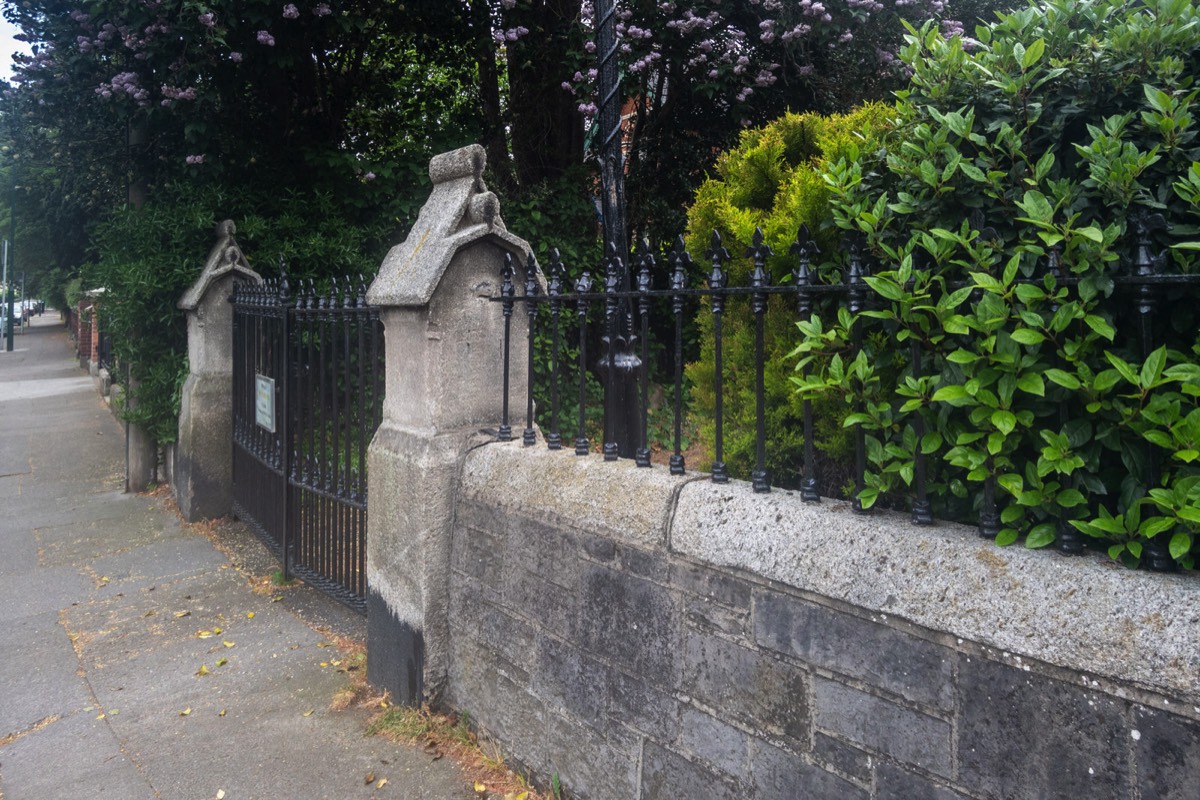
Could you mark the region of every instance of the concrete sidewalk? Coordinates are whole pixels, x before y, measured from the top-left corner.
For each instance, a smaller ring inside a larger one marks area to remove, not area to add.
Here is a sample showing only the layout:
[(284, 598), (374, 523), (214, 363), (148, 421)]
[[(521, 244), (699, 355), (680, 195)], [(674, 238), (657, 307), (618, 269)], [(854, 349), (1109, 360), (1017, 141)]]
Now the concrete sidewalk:
[[(250, 578), (277, 568), (264, 549), (237, 522), (219, 525), (213, 541), (181, 523), (162, 498), (123, 494), (124, 434), (85, 372), (79, 370), (62, 324), (49, 312), (15, 340), (15, 352), (0, 352), (0, 632), (0, 798), (7, 800), (87, 798), (216, 798), (221, 791), (225, 800), (387, 797), (460, 800), (474, 796), (455, 765), (365, 734), (365, 710), (331, 711), (330, 700), (348, 680), (332, 663), (341, 654), (327, 644), (336, 635), (362, 639), (365, 621), (306, 586), (287, 590), (280, 602), (252, 590)], [(386, 786), (363, 785), (368, 772), (389, 780)]]

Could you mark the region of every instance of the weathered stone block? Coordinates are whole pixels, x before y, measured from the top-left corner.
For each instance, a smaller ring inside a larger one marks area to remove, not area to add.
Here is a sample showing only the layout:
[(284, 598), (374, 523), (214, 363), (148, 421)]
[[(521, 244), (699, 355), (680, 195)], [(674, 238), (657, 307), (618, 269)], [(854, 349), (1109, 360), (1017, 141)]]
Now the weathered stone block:
[(604, 728), (608, 703), (608, 671), (604, 666), (584, 655), (578, 650), (552, 637), (543, 635), (538, 638), (533, 671), (531, 676), (532, 692), (549, 708), (559, 710), (571, 718), (600, 730)]
[(611, 670), (609, 688), (611, 723), (627, 726), (662, 742), (674, 742), (679, 733), (681, 711), (679, 702), (672, 696), (649, 685), (641, 678), (628, 675), (618, 670)]
[(585, 533), (578, 535), (584, 552), (592, 560), (608, 563), (614, 560), (616, 556), (616, 544), (612, 539)]
[(652, 681), (669, 684), (673, 680), (679, 636), (678, 609), (669, 590), (648, 581), (620, 572), (597, 566), (589, 566), (583, 573), (580, 594), (580, 605), (575, 639), (596, 654), (628, 667)]
[(751, 614), (747, 609), (736, 609), (718, 604), (704, 597), (684, 595), (683, 599), (685, 620), (691, 625), (705, 631), (722, 633), (740, 640), (750, 638)]
[(523, 568), (538, 580), (561, 588), (572, 589), (577, 584), (580, 567), (578, 554), (579, 546), (572, 533), (556, 529), (539, 521), (513, 516), (509, 534), (510, 561), (514, 567)]
[(474, 582), (456, 577), (452, 579), (450, 603), (450, 617), (452, 628), (460, 634), (468, 636), (479, 645), (495, 651), (508, 661), (515, 664), (529, 664), (534, 651), (535, 639), (534, 629), (525, 620), (511, 614), (489, 601), (482, 587)]
[(500, 592), (505, 556), (505, 541), (503, 536), (483, 529), (460, 527), (454, 531), (452, 543), (451, 558), (451, 566), (474, 581), (487, 587), (497, 594)]
[(1129, 729), (1124, 704), (1112, 697), (989, 660), (964, 657), (959, 674), (958, 754), (960, 766), (959, 784), (1005, 800), (1035, 800), (1048, 797), (1081, 798), (1128, 798), (1128, 753)]
[(750, 584), (727, 573), (704, 565), (688, 563), (676, 560), (671, 564), (670, 581), (672, 586), (700, 596), (708, 601), (736, 609), (750, 609), (752, 593)]
[(507, 532), (510, 516), (505, 512), (492, 505), (481, 502), (464, 499), (460, 499), (455, 505), (455, 528), (470, 528), (491, 533), (497, 535), (503, 535)]
[(753, 797), (759, 800), (866, 800), (869, 795), (866, 791), (835, 775), (793, 754), (764, 742), (755, 739), (752, 750), (752, 778), (755, 791)]
[(755, 593), (754, 623), (756, 640), (760, 645), (795, 657), (809, 664), (853, 677), (911, 700), (947, 710), (953, 703), (953, 663), (956, 655), (949, 649), (890, 627), (776, 592), (760, 590)]
[(680, 734), (678, 742), (681, 747), (723, 772), (744, 779), (748, 774), (750, 751), (750, 737), (740, 730), (697, 709), (685, 706), (682, 711)]
[(1191, 800), (1200, 795), (1200, 723), (1159, 710), (1137, 706), (1133, 714), (1134, 728), (1128, 735), (1135, 739), (1134, 752), (1138, 785), (1140, 790), (1140, 800)]
[(669, 573), (669, 565), (666, 557), (663, 553), (652, 552), (629, 546), (620, 546), (618, 550), (622, 567), (628, 572), (635, 575), (657, 581), (665, 581)]
[(765, 652), (754, 651), (720, 638), (697, 631), (689, 631), (683, 648), (681, 690), (734, 719), (745, 722), (777, 736), (786, 736), (807, 749), (810, 717), (807, 702), (807, 675), (797, 667), (786, 663)]
[(601, 734), (553, 715), (548, 726), (547, 745), (549, 760), (547, 766), (558, 772), (570, 796), (599, 800), (609, 800), (613, 798), (635, 798), (637, 793), (637, 752), (615, 746)]
[(545, 631), (565, 639), (571, 639), (577, 627), (578, 599), (574, 592), (541, 581), (540, 577), (521, 568), (510, 559), (504, 574), (504, 586), (502, 594), (502, 602), (520, 616), (539, 626)]
[(679, 800), (683, 798), (703, 798), (707, 800), (740, 800), (748, 796), (747, 786), (739, 783), (731, 776), (723, 775), (690, 760), (653, 742), (647, 741), (643, 747), (641, 786), (641, 800)]
[(841, 740), (816, 732), (813, 736), (812, 754), (814, 761), (835, 772), (863, 783), (870, 783), (872, 776), (872, 758), (870, 754)]
[(879, 761), (876, 771), (876, 796), (881, 799), (890, 798), (901, 800), (968, 800), (968, 798), (954, 790), (937, 784), (925, 778), (884, 761)]
[(938, 774), (949, 776), (951, 771), (951, 728), (947, 722), (830, 680), (814, 677), (814, 721), (819, 728), (857, 743), (867, 748)]

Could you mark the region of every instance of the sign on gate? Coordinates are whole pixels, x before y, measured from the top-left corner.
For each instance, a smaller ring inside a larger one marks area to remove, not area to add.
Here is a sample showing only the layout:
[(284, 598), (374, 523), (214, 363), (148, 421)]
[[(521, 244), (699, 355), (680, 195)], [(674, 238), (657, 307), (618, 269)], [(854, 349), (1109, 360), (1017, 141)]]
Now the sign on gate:
[(273, 434), (276, 430), (275, 415), (275, 381), (271, 378), (256, 374), (255, 378), (256, 386), (256, 424)]

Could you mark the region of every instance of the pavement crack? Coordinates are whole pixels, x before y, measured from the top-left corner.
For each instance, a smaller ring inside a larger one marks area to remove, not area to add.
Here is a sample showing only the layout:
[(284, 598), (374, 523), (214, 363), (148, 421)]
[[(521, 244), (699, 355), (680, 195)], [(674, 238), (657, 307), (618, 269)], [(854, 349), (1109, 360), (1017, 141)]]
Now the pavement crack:
[(25, 729), (7, 734), (0, 739), (0, 748), (10, 744), (23, 737), (41, 730), (58, 721), (62, 718), (56, 714), (44, 718), (33, 725)]
[(101, 720), (115, 741), (118, 749), (134, 768), (156, 798), (161, 798), (161, 793), (152, 781), (146, 767), (128, 748), (124, 739), (119, 735), (99, 698), (92, 681), (92, 675), (88, 672), (84, 649), (89, 639), (86, 632), (73, 630), (69, 624), (68, 609), (64, 609), (59, 612), (59, 623), (67, 634), (77, 659), (78, 669), (77, 674), (83, 682), (94, 709), (98, 711), (97, 720)]

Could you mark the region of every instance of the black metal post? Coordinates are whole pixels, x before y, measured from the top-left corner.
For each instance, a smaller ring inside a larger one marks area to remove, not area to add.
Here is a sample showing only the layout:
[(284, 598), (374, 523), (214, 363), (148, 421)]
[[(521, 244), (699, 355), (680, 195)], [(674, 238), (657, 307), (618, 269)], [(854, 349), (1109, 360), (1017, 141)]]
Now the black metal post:
[(5, 327), (6, 351), (10, 352), (14, 351), (13, 331), (14, 294), (13, 289), (15, 274), (15, 249), (16, 219), (15, 215), (16, 203), (16, 154), (14, 149), (12, 162), (10, 166), (11, 173), (10, 204), (10, 236), (7, 251), (7, 275), (6, 298), (7, 313)]
[(631, 277), (625, 267), (629, 246), (625, 219), (623, 133), (621, 121), (622, 99), (617, 61), (618, 51), (615, 0), (599, 0), (596, 7), (599, 103), (597, 120), (600, 143), (601, 202), (603, 218), (606, 260), (606, 269), (615, 273), (606, 276), (606, 287), (610, 285), (623, 294), (609, 326), (605, 344), (609, 352), (602, 360), (607, 364), (605, 390), (605, 458), (634, 457), (638, 424), (636, 377), (641, 361), (633, 351), (632, 310), (628, 294), (631, 290)]
[[(812, 299), (810, 291), (812, 280), (809, 267), (812, 257), (819, 255), (820, 251), (815, 241), (811, 239), (810, 232), (806, 224), (802, 224), (797, 234), (796, 240), (790, 251), (798, 256), (799, 262), (793, 273), (793, 279), (797, 295), (797, 309), (800, 320), (807, 320), (812, 314)], [(803, 422), (804, 434), (803, 477), (801, 483), (801, 500), (807, 502), (820, 502), (820, 497), (815, 476), (815, 456), (813, 415), (811, 400), (806, 398), (803, 402)], [(802, 369), (803, 378), (809, 377), (810, 368), (807, 362)]]

